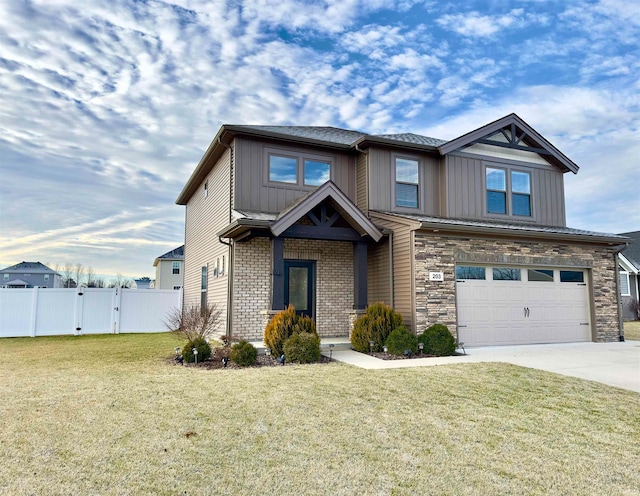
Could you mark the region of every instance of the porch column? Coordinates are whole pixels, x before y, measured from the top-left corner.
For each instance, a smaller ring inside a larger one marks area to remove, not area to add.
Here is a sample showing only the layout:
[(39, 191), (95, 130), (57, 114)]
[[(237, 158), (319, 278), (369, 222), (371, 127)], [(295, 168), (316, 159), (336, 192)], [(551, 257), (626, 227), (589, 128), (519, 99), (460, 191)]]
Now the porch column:
[(276, 310), (280, 310), (284, 309), (284, 238), (278, 237), (272, 239), (273, 266), (272, 277), (272, 309)]
[(354, 309), (358, 310), (365, 309), (367, 305), (367, 250), (368, 250), (366, 241), (358, 241), (353, 244), (354, 248)]

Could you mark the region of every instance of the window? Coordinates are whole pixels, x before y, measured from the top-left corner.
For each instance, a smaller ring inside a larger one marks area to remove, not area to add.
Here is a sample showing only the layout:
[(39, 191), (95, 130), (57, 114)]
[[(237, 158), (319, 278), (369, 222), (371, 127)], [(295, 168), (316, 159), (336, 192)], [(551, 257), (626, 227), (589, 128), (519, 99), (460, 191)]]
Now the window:
[(487, 209), (488, 213), (507, 214), (506, 195), (506, 170), (496, 169), (487, 167), (486, 172), (487, 200)]
[(539, 269), (528, 269), (528, 281), (543, 282), (554, 282), (554, 275), (553, 270)]
[(204, 183), (203, 196), (206, 198), (208, 195), (208, 181), (207, 181)]
[(530, 174), (524, 172), (512, 171), (511, 175), (512, 205), (513, 215), (526, 216), (531, 217), (531, 195)]
[(396, 158), (395, 162), (396, 196), (396, 206), (400, 207), (419, 208), (418, 193), (419, 195), (419, 164), (417, 160), (401, 158)]
[(176, 261), (175, 260), (172, 264), (172, 274), (180, 274), (180, 262)]
[(204, 266), (201, 269), (201, 291), (206, 291), (207, 289), (207, 268), (208, 267)]
[(514, 281), (521, 281), (521, 270), (518, 268), (513, 268), (505, 267), (503, 268), (493, 268), (493, 280)]
[(560, 282), (584, 283), (584, 273), (581, 271), (566, 271), (560, 270)]
[(327, 162), (312, 160), (304, 160), (304, 184), (308, 186), (319, 186), (330, 180), (330, 164)]
[(204, 315), (206, 311), (208, 302), (207, 299), (207, 266), (203, 266), (201, 269), (201, 291), (200, 310), (202, 315)]
[(531, 200), (531, 175), (527, 172), (518, 171), (512, 170), (508, 175), (506, 169), (487, 167), (486, 172), (487, 208), (487, 213), (492, 214), (510, 215), (526, 217), (532, 217)]
[(44, 274), (44, 279), (45, 281), (49, 281), (49, 274)]
[(273, 155), (269, 155), (269, 180), (275, 182), (280, 182), (293, 184), (297, 184), (297, 159), (292, 157), (288, 157)]
[(630, 294), (629, 273), (626, 271), (622, 270), (619, 272), (620, 286), (620, 290), (621, 296), (630, 296)]
[(5, 274), (7, 273), (3, 274), (3, 279), (4, 281), (8, 281), (9, 279), (9, 274)]
[(181, 286), (177, 285), (175, 286), (173, 286), (173, 290), (180, 290), (181, 288)]
[(456, 266), (456, 279), (467, 280), (471, 279), (478, 280), (486, 280), (486, 272), (485, 267), (460, 266)]

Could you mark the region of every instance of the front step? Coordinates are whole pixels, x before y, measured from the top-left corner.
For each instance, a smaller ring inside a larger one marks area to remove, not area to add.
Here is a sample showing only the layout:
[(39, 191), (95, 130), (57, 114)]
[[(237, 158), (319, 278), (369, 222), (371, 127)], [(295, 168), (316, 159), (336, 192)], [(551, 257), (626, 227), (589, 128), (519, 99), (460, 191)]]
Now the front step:
[[(351, 350), (351, 344), (348, 337), (321, 337), (321, 352), (326, 353), (330, 352), (331, 346), (329, 345), (333, 345), (333, 351), (340, 351)], [(253, 341), (249, 342), (257, 349), (258, 354), (265, 354), (266, 346), (263, 341)]]

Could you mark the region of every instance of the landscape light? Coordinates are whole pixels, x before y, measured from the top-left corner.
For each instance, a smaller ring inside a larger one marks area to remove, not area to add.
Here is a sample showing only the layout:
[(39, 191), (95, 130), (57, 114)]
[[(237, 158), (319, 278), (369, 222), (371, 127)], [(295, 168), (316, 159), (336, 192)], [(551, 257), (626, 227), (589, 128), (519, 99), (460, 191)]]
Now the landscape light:
[(223, 367), (226, 368), (227, 368), (228, 363), (229, 359), (228, 357), (223, 357), (222, 359)]
[(411, 349), (408, 349), (404, 350), (404, 356), (408, 357), (406, 358), (411, 358), (413, 353)]
[(195, 358), (195, 363), (197, 366), (198, 361), (197, 357), (198, 353), (197, 347), (196, 349), (195, 346), (192, 350), (193, 353)]
[(420, 351), (421, 356), (424, 348), (424, 344), (423, 342), (419, 342), (418, 345), (419, 351), (420, 349)]
[(180, 351), (180, 347), (175, 347), (176, 358), (179, 355)]
[(332, 355), (333, 349), (335, 345), (333, 344), (329, 344), (330, 354), (330, 360), (332, 360)]
[(386, 355), (388, 351), (388, 347), (386, 346), (383, 347), (383, 351)]
[(284, 366), (285, 364), (285, 354), (282, 354), (280, 357), (276, 358), (276, 361)]
[(271, 354), (271, 349), (267, 347), (266, 349), (265, 347), (265, 354), (266, 356), (270, 356)]
[(369, 341), (370, 349), (370, 353), (373, 354), (374, 341), (372, 340)]

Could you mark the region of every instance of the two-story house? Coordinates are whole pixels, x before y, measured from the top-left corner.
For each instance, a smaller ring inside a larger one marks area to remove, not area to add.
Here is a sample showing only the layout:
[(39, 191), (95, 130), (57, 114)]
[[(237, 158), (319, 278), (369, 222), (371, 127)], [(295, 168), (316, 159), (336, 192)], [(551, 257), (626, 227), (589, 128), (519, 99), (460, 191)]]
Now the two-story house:
[(58, 288), (62, 287), (62, 276), (42, 263), (38, 262), (28, 262), (24, 261), (12, 266), (0, 270), (0, 287), (15, 288), (42, 287), (40, 288)]
[(577, 173), (579, 167), (514, 113), (447, 142), (414, 134), (375, 135), (329, 127), (222, 125), (176, 201), (186, 207), (184, 304), (215, 303), (224, 314), (227, 334), (250, 339), (261, 339), (265, 325), (273, 314), (292, 303), (297, 311), (314, 316), (320, 336), (348, 335), (354, 319), (372, 302), (385, 302), (399, 311), (408, 327), (419, 333), (434, 322), (444, 323), (465, 345), (476, 345), (618, 340), (621, 330), (617, 299), (616, 255), (629, 240), (622, 236), (573, 229), (566, 226), (563, 175), (568, 172)]
[(171, 289), (178, 290), (183, 287), (184, 273), (184, 244), (156, 258), (153, 264), (156, 270), (154, 289)]

